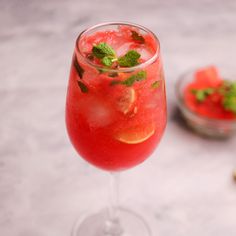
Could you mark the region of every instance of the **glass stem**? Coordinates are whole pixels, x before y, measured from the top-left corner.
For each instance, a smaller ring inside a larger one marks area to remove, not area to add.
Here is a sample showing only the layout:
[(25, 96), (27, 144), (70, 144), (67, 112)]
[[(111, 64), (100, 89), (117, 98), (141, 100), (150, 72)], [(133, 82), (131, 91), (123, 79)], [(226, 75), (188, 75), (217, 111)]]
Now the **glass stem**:
[(111, 172), (110, 175), (110, 187), (109, 185), (110, 193), (110, 197), (109, 212), (109, 219), (112, 221), (117, 221), (118, 219), (118, 215), (119, 197), (119, 184), (120, 174), (117, 172)]
[(115, 172), (111, 172), (110, 175), (110, 180), (109, 189), (110, 191), (108, 213), (108, 218), (106, 222), (104, 232), (106, 236), (119, 236), (121, 235), (123, 231), (121, 225), (120, 226), (119, 213), (119, 173)]

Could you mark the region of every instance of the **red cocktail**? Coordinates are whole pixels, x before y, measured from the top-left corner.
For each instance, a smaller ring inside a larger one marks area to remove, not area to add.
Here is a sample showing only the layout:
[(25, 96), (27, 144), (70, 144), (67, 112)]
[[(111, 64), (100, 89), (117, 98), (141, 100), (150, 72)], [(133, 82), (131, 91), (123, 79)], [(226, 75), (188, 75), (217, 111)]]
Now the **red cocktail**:
[(96, 26), (85, 31), (77, 38), (72, 64), (68, 88), (66, 107), (66, 121), (68, 133), (71, 141), (77, 152), (86, 160), (93, 165), (108, 171), (120, 171), (134, 166), (144, 161), (154, 150), (158, 144), (163, 134), (166, 124), (166, 109), (165, 86), (159, 43), (154, 34), (145, 28), (135, 25), (120, 23), (111, 23)]
[[(159, 54), (151, 63), (145, 64), (152, 58), (160, 47), (150, 33), (142, 35), (144, 42), (139, 42), (132, 37), (132, 32), (140, 33), (136, 28), (129, 26), (120, 26), (117, 30), (108, 30), (95, 32), (91, 35), (82, 35), (77, 42), (70, 76), (67, 99), (66, 114), (66, 120), (68, 132), (71, 140), (75, 148), (82, 157), (95, 166), (108, 170), (122, 170), (136, 165), (142, 162), (153, 152), (163, 133), (166, 123), (166, 115), (165, 88), (162, 67), (162, 63)], [(136, 51), (141, 55), (135, 68), (117, 66), (116, 60), (111, 67), (106, 67), (93, 55), (92, 51), (93, 45), (98, 45), (104, 42), (108, 44), (116, 51), (116, 57), (121, 57), (131, 50)], [(146, 78), (141, 78), (140, 81), (134, 81), (131, 85), (122, 83), (139, 74)]]

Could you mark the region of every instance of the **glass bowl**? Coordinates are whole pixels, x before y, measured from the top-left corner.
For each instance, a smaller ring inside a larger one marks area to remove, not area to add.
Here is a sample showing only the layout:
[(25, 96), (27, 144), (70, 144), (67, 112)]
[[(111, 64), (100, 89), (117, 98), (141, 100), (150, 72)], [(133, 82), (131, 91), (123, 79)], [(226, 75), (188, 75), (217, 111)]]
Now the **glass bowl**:
[(180, 77), (177, 81), (175, 88), (176, 95), (179, 109), (180, 109), (181, 113), (187, 124), (191, 129), (200, 134), (208, 137), (215, 138), (227, 138), (231, 136), (236, 133), (236, 119), (234, 120), (224, 120), (208, 118), (200, 115), (192, 111), (186, 106), (183, 98), (183, 94), (184, 90), (189, 83), (193, 81), (194, 77), (195, 70), (188, 72), (181, 76)]

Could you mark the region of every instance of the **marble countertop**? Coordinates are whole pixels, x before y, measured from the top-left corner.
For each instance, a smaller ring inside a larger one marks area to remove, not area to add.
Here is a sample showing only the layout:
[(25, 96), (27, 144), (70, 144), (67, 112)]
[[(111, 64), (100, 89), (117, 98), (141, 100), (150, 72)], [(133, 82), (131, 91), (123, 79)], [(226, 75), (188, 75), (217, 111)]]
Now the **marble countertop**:
[(179, 119), (175, 114), (176, 104), (174, 93), (174, 83), (180, 74), (191, 68), (212, 63), (235, 69), (236, 41), (236, 2), (232, 0), (223, 1), (217, 0), (194, 1), (180, 0), (161, 1), (149, 0), (145, 1), (139, 0), (90, 1), (80, 0), (59, 1), (0, 0), (0, 53), (1, 57), (0, 66), (0, 125), (0, 234), (6, 236), (63, 236), (70, 235), (71, 228), (75, 219), (86, 212), (105, 206), (107, 201), (107, 173), (96, 169), (79, 158), (70, 144), (66, 133), (64, 121), (64, 109), (66, 88), (74, 42), (77, 34), (85, 28), (99, 22), (120, 20), (139, 23), (153, 30), (160, 39), (165, 68), (167, 87), (169, 119), (167, 128), (161, 143), (151, 158), (141, 165), (123, 173), (121, 177), (121, 204), (127, 206), (143, 215), (149, 223), (154, 235), (167, 236), (236, 236), (236, 185), (232, 179), (232, 172), (236, 165), (236, 138), (224, 141), (203, 139), (181, 126)]

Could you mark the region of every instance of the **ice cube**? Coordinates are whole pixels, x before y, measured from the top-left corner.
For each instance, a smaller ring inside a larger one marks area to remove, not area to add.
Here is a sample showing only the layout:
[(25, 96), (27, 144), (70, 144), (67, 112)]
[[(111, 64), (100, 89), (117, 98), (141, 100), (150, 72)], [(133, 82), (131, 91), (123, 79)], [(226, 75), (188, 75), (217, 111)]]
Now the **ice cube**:
[(117, 55), (118, 57), (121, 56), (125, 55), (130, 49), (133, 43), (131, 42), (125, 42), (127, 43), (122, 43), (120, 47), (116, 48)]
[(145, 108), (150, 109), (154, 109), (158, 107), (158, 105), (159, 107), (162, 100), (163, 102), (162, 98), (163, 99), (161, 96), (161, 95), (160, 91), (159, 93), (153, 93), (152, 98), (153, 99), (148, 99), (145, 105), (144, 106)]
[(152, 56), (153, 54), (149, 48), (145, 47), (140, 47), (142, 48), (138, 48), (137, 50), (141, 55), (141, 59), (143, 59), (145, 61), (149, 60)]
[(81, 107), (82, 109), (81, 111), (86, 118), (91, 128), (92, 127), (103, 127), (109, 125), (113, 120), (113, 113), (111, 108), (103, 101), (94, 96), (90, 96), (90, 97), (83, 100), (83, 106)]
[(141, 59), (145, 61), (146, 61), (152, 57), (153, 53), (149, 48), (144, 45), (139, 47), (137, 47), (137, 44), (132, 43), (134, 42), (127, 42), (122, 44), (121, 45), (121, 46), (117, 48), (116, 47), (117, 54), (118, 56), (122, 56), (126, 54), (129, 50), (134, 50), (138, 52), (141, 56)]

